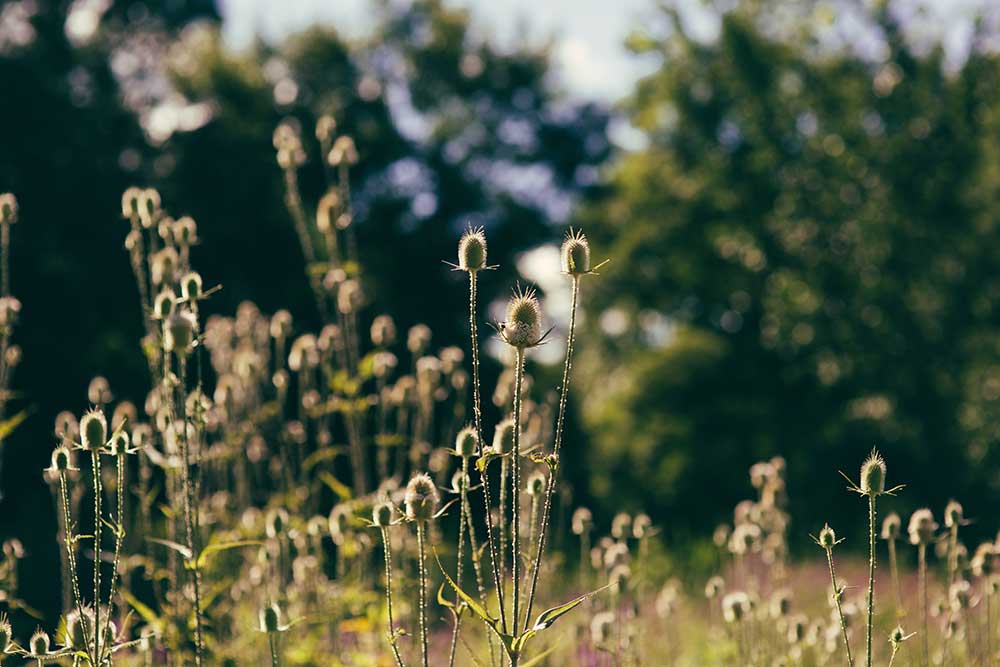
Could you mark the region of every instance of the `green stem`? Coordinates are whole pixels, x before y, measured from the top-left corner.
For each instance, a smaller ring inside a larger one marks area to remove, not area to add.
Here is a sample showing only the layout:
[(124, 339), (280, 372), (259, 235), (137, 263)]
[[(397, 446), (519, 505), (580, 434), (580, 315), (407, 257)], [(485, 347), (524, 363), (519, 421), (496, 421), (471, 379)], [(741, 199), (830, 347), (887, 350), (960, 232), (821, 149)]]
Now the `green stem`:
[(927, 575), (926, 550), (926, 544), (921, 543), (918, 548), (919, 576), (919, 583), (921, 599), (922, 615), (922, 627), (923, 661), (924, 667), (929, 667), (928, 608)]
[[(512, 511), (511, 534), (512, 576), (512, 626), (516, 633), (519, 616), (520, 606), (520, 545), (519, 534), (520, 510), (517, 495), (520, 488), (520, 437), (522, 400), (521, 395), (523, 382), (525, 358), (525, 348), (518, 347), (516, 355), (514, 409), (514, 422), (512, 464)], [(512, 660), (512, 667), (516, 667), (516, 660)]]
[(846, 620), (842, 608), (840, 591), (837, 583), (832, 556), (832, 549), (826, 549), (829, 570), (834, 593), (833, 594), (840, 622), (847, 655), (848, 667), (853, 667), (854, 663), (851, 651), (849, 637), (848, 637)]
[[(462, 457), (462, 484), (460, 490), (460, 517), (459, 534), (457, 550), (457, 570), (456, 581), (460, 589), (462, 585), (465, 535), (467, 504), (468, 458)], [(450, 650), (449, 667), (454, 667), (458, 641), (461, 627), (461, 615), (456, 613)]]
[(876, 565), (875, 536), (876, 502), (874, 492), (868, 495), (869, 501), (869, 577), (867, 603), (866, 660), (866, 667), (872, 667), (872, 644), (874, 609), (874, 580)]
[(418, 596), (419, 608), (419, 617), (422, 663), (423, 667), (429, 667), (427, 624), (427, 576), (425, 560), (425, 534), (426, 526), (424, 521), (417, 521), (417, 531), (419, 558), (419, 592)]
[(182, 478), (184, 490), (184, 515), (187, 546), (196, 565), (192, 568), (196, 645), (196, 667), (201, 667), (203, 660), (203, 632), (200, 587), (200, 572), (196, 563), (200, 552), (196, 543), (197, 527), (197, 508), (191, 476), (190, 450), (187, 431), (186, 398), (186, 357), (180, 356), (179, 396), (177, 400), (181, 429), (178, 435), (183, 457)]
[(94, 493), (94, 541), (93, 592), (95, 619), (95, 630), (93, 640), (95, 665), (100, 665), (100, 629), (101, 625), (100, 618), (100, 600), (101, 538), (101, 500), (102, 496), (100, 454), (95, 448), (91, 451)]
[(84, 633), (84, 644), (90, 646), (90, 630), (84, 616), (82, 598), (76, 565), (76, 560), (74, 548), (74, 539), (72, 533), (72, 527), (71, 514), (69, 508), (69, 495), (67, 491), (66, 476), (65, 471), (59, 471), (60, 493), (62, 501), (63, 521), (66, 526), (64, 538), (67, 554), (70, 577), (72, 584), (72, 590), (77, 612), (81, 620)]
[(533, 566), (532, 578), (528, 594), (527, 608), (524, 628), (528, 627), (535, 598), (538, 579), (547, 538), (553, 500), (558, 479), (559, 459), (563, 433), (575, 338), (576, 316), (579, 296), (580, 276), (573, 276), (573, 281), (570, 318), (560, 395), (556, 429), (553, 446), (553, 453), (555, 464), (550, 471), (546, 488), (545, 502), (543, 507), (538, 548)]
[(124, 453), (119, 453), (116, 457), (116, 482), (117, 486), (116, 493), (117, 514), (116, 518), (115, 547), (112, 575), (108, 600), (108, 607), (109, 613), (106, 626), (110, 629), (111, 623), (111, 611), (115, 596), (121, 559), (120, 559), (124, 534), (124, 494), (125, 476)]
[(271, 663), (272, 667), (280, 667), (280, 662), (278, 654), (276, 633), (272, 633), (268, 633), (268, 640), (271, 658)]
[[(476, 319), (477, 285), (477, 271), (469, 271), (469, 310), (470, 344), (473, 367), (474, 422), (481, 449), (483, 445), (482, 412), (481, 408), (478, 337), (478, 327)], [(502, 628), (506, 633), (508, 628), (505, 609), (502, 581), (499, 568), (500, 558), (498, 554), (491, 513), (490, 489), (488, 471), (484, 469), (481, 474), (481, 481), (484, 492), (485, 518), (489, 551)]]
[(383, 543), (386, 581), (386, 595), (390, 643), (393, 652), (397, 667), (404, 667), (397, 645), (397, 637), (394, 624), (392, 600), (392, 574), (391, 547), (386, 527), (381, 526), (380, 531)]

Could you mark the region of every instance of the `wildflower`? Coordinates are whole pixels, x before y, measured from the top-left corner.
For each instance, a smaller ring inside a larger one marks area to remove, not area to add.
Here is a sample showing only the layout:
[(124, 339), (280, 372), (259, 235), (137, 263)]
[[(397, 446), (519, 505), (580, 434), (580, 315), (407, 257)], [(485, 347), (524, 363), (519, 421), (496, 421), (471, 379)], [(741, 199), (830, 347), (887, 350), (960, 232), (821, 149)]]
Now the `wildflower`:
[(542, 338), (541, 308), (533, 290), (529, 289), (525, 291), (518, 290), (508, 304), (505, 321), (499, 325), (499, 331), (502, 339), (514, 348), (522, 349), (538, 345)]
[(437, 489), (430, 476), (425, 473), (421, 473), (416, 475), (409, 481), (404, 498), (406, 517), (409, 521), (425, 522), (433, 519), (439, 505), (440, 499)]
[(570, 231), (564, 240), (560, 250), (561, 268), (562, 272), (574, 276), (584, 275), (591, 272), (591, 255), (588, 241), (583, 233)]

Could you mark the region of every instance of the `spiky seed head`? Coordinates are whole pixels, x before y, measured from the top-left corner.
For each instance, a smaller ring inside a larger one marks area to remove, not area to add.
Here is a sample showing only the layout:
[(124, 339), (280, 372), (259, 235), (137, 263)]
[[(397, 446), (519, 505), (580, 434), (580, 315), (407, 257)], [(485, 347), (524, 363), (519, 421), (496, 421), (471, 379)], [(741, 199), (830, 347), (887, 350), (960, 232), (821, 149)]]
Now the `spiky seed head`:
[(70, 450), (66, 447), (61, 445), (54, 449), (51, 458), (50, 470), (55, 473), (64, 473), (72, 468), (72, 458)]
[(987, 542), (979, 545), (974, 554), (972, 561), (972, 565), (973, 573), (977, 576), (988, 576), (992, 575), (995, 569), (997, 552), (993, 542)]
[(169, 246), (162, 249), (151, 256), (151, 267), (150, 274), (152, 282), (155, 286), (160, 286), (174, 281), (176, 272), (179, 264), (179, 258), (175, 249)]
[(646, 513), (640, 513), (633, 519), (632, 528), (633, 537), (639, 540), (643, 539), (648, 535), (649, 531), (652, 527), (652, 520)]
[(971, 586), (969, 582), (965, 580), (959, 579), (952, 584), (949, 589), (949, 599), (953, 611), (958, 612), (969, 607), (971, 595)]
[(729, 623), (738, 623), (745, 619), (750, 611), (750, 600), (746, 593), (739, 591), (726, 594), (722, 600), (722, 606), (724, 619)]
[(335, 544), (340, 545), (344, 544), (348, 532), (350, 528), (350, 518), (351, 512), (349, 507), (342, 503), (333, 507), (329, 516), (328, 522), (329, 532), (332, 540)]
[(170, 232), (178, 245), (186, 247), (190, 247), (198, 242), (197, 229), (197, 224), (194, 219), (188, 216), (183, 216), (175, 221), (170, 228)]
[(143, 226), (148, 229), (156, 222), (161, 206), (161, 200), (159, 192), (152, 188), (145, 188), (141, 193), (138, 200), (139, 210), (138, 212)]
[(344, 314), (350, 314), (355, 312), (361, 307), (363, 300), (363, 294), (360, 283), (356, 280), (352, 278), (346, 280), (341, 283), (337, 293), (337, 300), (338, 310)]
[(788, 623), (788, 639), (789, 643), (794, 645), (802, 642), (806, 639), (808, 627), (806, 618), (802, 614), (797, 614), (790, 619)]
[(183, 298), (189, 301), (193, 301), (198, 299), (202, 296), (203, 290), (203, 282), (199, 273), (192, 271), (183, 276), (180, 281), (181, 293)]
[(423, 324), (417, 324), (409, 329), (407, 339), (407, 348), (413, 355), (418, 356), (422, 354), (427, 349), (430, 344), (432, 334), (430, 328)]
[(269, 511), (265, 520), (266, 533), (269, 538), (275, 538), (282, 535), (287, 531), (289, 523), (289, 513), (283, 508), (277, 508)]
[(593, 519), (591, 511), (585, 507), (579, 507), (574, 512), (571, 519), (571, 528), (573, 533), (577, 535), (583, 535), (591, 530), (593, 525)]
[(885, 487), (886, 469), (886, 465), (884, 460), (878, 452), (873, 451), (861, 466), (860, 485), (860, 489), (865, 495), (876, 496), (884, 493)]
[(608, 645), (614, 639), (614, 626), (616, 622), (616, 615), (612, 612), (605, 611), (595, 614), (591, 621), (591, 638), (593, 643), (598, 646)]
[(189, 310), (177, 310), (168, 317), (165, 324), (163, 344), (166, 351), (175, 353), (179, 356), (186, 356), (194, 340), (197, 323), (194, 316)]
[(487, 242), (483, 228), (469, 229), (460, 237), (458, 249), (458, 265), (461, 270), (472, 272), (485, 268), (487, 260)]
[(99, 405), (110, 403), (113, 398), (108, 380), (102, 376), (95, 376), (90, 382), (87, 390), (88, 400), (92, 403)]
[(396, 327), (393, 319), (390, 315), (385, 314), (375, 317), (371, 326), (371, 339), (373, 344), (377, 347), (388, 347), (394, 344), (396, 339)]
[(282, 309), (275, 312), (270, 319), (269, 328), (270, 335), (276, 339), (284, 339), (290, 336), (292, 329), (293, 319), (291, 313), (286, 310)]
[(65, 647), (80, 650), (86, 650), (88, 646), (88, 639), (91, 635), (90, 630), (93, 624), (93, 616), (92, 611), (89, 607), (85, 607), (82, 614), (77, 610), (73, 610), (66, 616), (65, 629), (65, 634), (62, 642)]
[(500, 454), (505, 454), (513, 451), (514, 427), (514, 421), (512, 417), (508, 417), (502, 421), (496, 426), (493, 439), (493, 452)]
[(15, 196), (11, 193), (0, 194), (0, 224), (12, 224), (17, 221), (18, 209), (18, 204)]
[(475, 455), (479, 448), (479, 440), (476, 430), (471, 426), (467, 426), (460, 430), (456, 438), (455, 450), (460, 458), (469, 458)]
[(706, 583), (704, 591), (706, 598), (713, 600), (719, 596), (725, 589), (725, 582), (721, 576), (715, 575), (710, 578)]
[(373, 524), (377, 527), (382, 528), (390, 526), (392, 522), (394, 514), (394, 508), (391, 502), (383, 500), (376, 503), (373, 508), (372, 515)]
[(901, 532), (901, 518), (896, 512), (892, 512), (887, 515), (883, 521), (881, 529), (881, 538), (884, 540), (894, 540), (899, 539)]
[(137, 187), (133, 186), (126, 189), (123, 193), (121, 203), (122, 213), (122, 217), (127, 219), (139, 217), (139, 204), (142, 194), (142, 190)]
[(963, 520), (963, 508), (961, 504), (954, 500), (950, 500), (946, 506), (944, 513), (944, 523), (946, 527), (951, 528), (960, 525)]
[(168, 288), (164, 288), (154, 299), (153, 310), (154, 316), (158, 319), (165, 320), (173, 313), (176, 302), (176, 295), (172, 289)]
[(820, 532), (818, 540), (821, 547), (825, 549), (832, 549), (835, 545), (837, 541), (835, 532), (827, 523)]
[(585, 235), (581, 231), (571, 232), (566, 237), (562, 244), (560, 254), (562, 271), (573, 276), (583, 275), (591, 271), (591, 256), (589, 243)]
[(266, 633), (276, 633), (280, 631), (281, 621), (281, 610), (275, 602), (263, 608), (260, 612), (260, 631)]
[(520, 349), (536, 345), (542, 336), (542, 317), (541, 308), (533, 289), (516, 292), (508, 303), (505, 320), (501, 326), (503, 338), (510, 346)]
[(13, 631), (8, 617), (6, 613), (0, 611), (0, 654), (5, 653), (13, 640)]
[(615, 594), (619, 594), (625, 590), (631, 577), (631, 570), (628, 564), (618, 564), (609, 572), (609, 583), (611, 590)]
[(322, 143), (326, 143), (332, 141), (337, 124), (333, 116), (328, 114), (323, 114), (318, 118), (315, 129), (316, 138)]
[(934, 541), (934, 534), (938, 527), (934, 519), (932, 511), (928, 508), (922, 508), (915, 511), (911, 516), (908, 525), (908, 531), (910, 543), (914, 545), (927, 545)]
[(107, 440), (107, 422), (104, 412), (99, 408), (93, 408), (83, 415), (80, 421), (80, 429), (81, 443), (86, 450), (95, 451), (103, 447)]
[(631, 535), (632, 518), (628, 513), (620, 512), (613, 517), (611, 525), (611, 535), (617, 539), (625, 539)]
[(29, 641), (29, 651), (32, 656), (44, 656), (49, 654), (50, 650), (50, 639), (48, 634), (39, 627), (31, 637)]
[(787, 590), (781, 589), (773, 593), (770, 603), (770, 610), (772, 618), (783, 618), (787, 616), (791, 609), (791, 596)]
[(123, 455), (129, 451), (130, 447), (130, 440), (128, 431), (122, 429), (111, 434), (108, 444), (108, 454), (115, 456)]
[(78, 436), (79, 426), (78, 421), (71, 411), (63, 411), (56, 416), (54, 430), (56, 437), (74, 439)]
[(438, 509), (440, 501), (439, 493), (431, 477), (425, 473), (420, 473), (413, 476), (407, 485), (404, 500), (406, 515), (407, 519), (411, 521), (424, 522), (432, 520)]
[(353, 139), (347, 135), (343, 135), (337, 138), (327, 157), (328, 162), (331, 166), (348, 165), (348, 166), (356, 164), (359, 160), (359, 156)]
[(612, 570), (615, 566), (623, 564), (629, 564), (631, 560), (631, 554), (627, 545), (623, 542), (610, 542), (604, 551), (603, 557), (605, 569)]
[(467, 475), (461, 470), (456, 470), (452, 476), (451, 481), (451, 491), (456, 494), (460, 494), (463, 489), (467, 487)]
[(526, 492), (531, 496), (538, 497), (544, 492), (546, 484), (546, 476), (541, 472), (536, 472), (528, 478), (526, 485)]

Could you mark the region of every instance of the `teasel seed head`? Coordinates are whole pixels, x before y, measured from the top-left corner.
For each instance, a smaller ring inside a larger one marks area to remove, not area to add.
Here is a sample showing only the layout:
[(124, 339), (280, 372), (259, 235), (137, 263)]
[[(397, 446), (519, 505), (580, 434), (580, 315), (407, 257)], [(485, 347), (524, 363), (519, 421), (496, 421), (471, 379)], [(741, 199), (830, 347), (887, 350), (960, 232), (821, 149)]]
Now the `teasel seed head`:
[(375, 504), (372, 511), (372, 520), (374, 525), (380, 528), (389, 527), (392, 523), (395, 512), (394, 507), (391, 502), (383, 499)]
[(532, 474), (528, 479), (526, 485), (526, 491), (530, 496), (537, 497), (541, 496), (545, 489), (546, 485), (546, 479), (545, 474), (539, 471)]
[(333, 146), (327, 156), (328, 163), (332, 166), (338, 166), (342, 164), (349, 166), (356, 164), (359, 160), (359, 156), (353, 139), (348, 135), (342, 135), (335, 140)]
[(633, 537), (638, 540), (641, 540), (647, 537), (652, 526), (652, 520), (646, 513), (640, 513), (634, 518), (632, 526)]
[(430, 344), (432, 334), (430, 328), (423, 324), (417, 324), (410, 328), (408, 332), (407, 343), (407, 348), (413, 356), (418, 356), (424, 353)]
[(585, 507), (579, 507), (573, 513), (571, 521), (571, 528), (573, 533), (577, 535), (582, 535), (591, 531), (593, 524), (593, 519), (591, 511)]
[(198, 300), (202, 296), (203, 290), (203, 284), (202, 279), (199, 273), (192, 271), (184, 275), (180, 280), (181, 293), (183, 298), (190, 302)]
[(476, 229), (468, 229), (460, 238), (458, 249), (458, 266), (462, 271), (473, 272), (486, 268), (487, 259), (487, 243), (484, 230), (480, 227)]
[(29, 641), (29, 649), (31, 656), (35, 657), (48, 655), (50, 651), (50, 639), (48, 634), (39, 627), (31, 637)]
[(176, 295), (172, 289), (168, 288), (164, 288), (157, 295), (154, 300), (153, 307), (153, 314), (156, 319), (165, 320), (173, 313), (176, 302)]
[(338, 546), (344, 544), (347, 534), (350, 529), (350, 522), (351, 512), (349, 507), (345, 504), (341, 503), (332, 508), (328, 521), (329, 531), (332, 541)]
[(827, 523), (820, 532), (818, 540), (820, 546), (825, 549), (830, 550), (836, 545), (837, 541), (835, 532)]
[(289, 526), (289, 513), (283, 508), (276, 508), (269, 511), (265, 519), (265, 523), (266, 533), (268, 537), (273, 539), (285, 534)]
[(160, 212), (161, 200), (158, 191), (152, 188), (147, 188), (142, 191), (138, 201), (139, 207), (139, 215), (143, 227), (147, 228), (151, 228), (158, 218)]
[(474, 427), (467, 426), (460, 430), (456, 438), (455, 450), (459, 457), (464, 458), (470, 458), (476, 454), (479, 449), (479, 439)]
[(82, 615), (76, 608), (68, 613), (65, 620), (65, 628), (62, 643), (65, 647), (80, 651), (86, 651), (88, 648), (88, 638), (92, 636), (92, 628), (95, 620), (91, 607), (84, 607)]
[(570, 230), (562, 244), (560, 254), (562, 271), (572, 276), (578, 276), (591, 272), (590, 246), (583, 232)]
[(631, 576), (631, 570), (628, 564), (618, 564), (609, 572), (609, 583), (612, 593), (616, 594), (620, 594), (626, 590)]
[(885, 490), (886, 466), (885, 462), (879, 453), (873, 450), (872, 452), (862, 465), (860, 479), (860, 488), (863, 494), (871, 496), (881, 495)]
[(333, 139), (337, 124), (335, 118), (329, 114), (322, 114), (317, 120), (315, 128), (315, 132), (317, 140), (324, 144), (330, 143)]
[(453, 473), (451, 480), (451, 485), (450, 490), (456, 494), (460, 494), (462, 490), (468, 487), (467, 481), (468, 481), (467, 477), (460, 468)]
[(90, 402), (99, 406), (109, 404), (113, 399), (113, 395), (110, 389), (110, 385), (107, 379), (102, 376), (95, 376), (88, 385), (87, 394)]
[(271, 336), (276, 339), (287, 339), (291, 334), (293, 321), (291, 313), (286, 310), (282, 309), (275, 312), (272, 316), (270, 321), (269, 330)]
[(908, 526), (908, 531), (910, 543), (914, 545), (926, 545), (931, 544), (934, 540), (934, 535), (939, 525), (934, 520), (932, 511), (928, 508), (922, 508), (917, 510), (911, 515)]
[(612, 612), (605, 611), (595, 614), (591, 621), (591, 638), (593, 643), (598, 646), (603, 646), (611, 643), (614, 639), (614, 627), (617, 621), (616, 615)]
[(944, 523), (946, 527), (951, 528), (962, 524), (963, 520), (963, 508), (961, 504), (954, 500), (950, 500), (947, 504), (944, 513)]
[(778, 619), (786, 617), (791, 612), (791, 596), (787, 590), (782, 589), (774, 592), (771, 599), (770, 610), (772, 618)]
[(13, 632), (11, 624), (7, 615), (5, 612), (0, 612), (0, 655), (7, 653), (13, 642)]
[(394, 320), (390, 315), (383, 314), (374, 318), (371, 327), (370, 334), (372, 343), (377, 347), (385, 348), (394, 345), (396, 338), (396, 330)]
[(89, 451), (96, 451), (103, 447), (107, 440), (107, 422), (104, 412), (99, 408), (93, 408), (84, 414), (80, 420), (80, 434), (82, 447)]
[(952, 610), (956, 612), (967, 609), (970, 605), (971, 597), (971, 586), (967, 580), (959, 579), (950, 586), (948, 591), (950, 603)]
[(740, 591), (725, 594), (722, 600), (722, 606), (724, 619), (729, 623), (736, 623), (740, 622), (746, 618), (750, 611), (750, 600), (746, 593)]
[(352, 278), (346, 280), (341, 283), (337, 292), (337, 304), (339, 312), (343, 314), (350, 314), (358, 311), (362, 305), (363, 299), (363, 294), (360, 283), (356, 280)]
[(496, 425), (492, 444), (494, 452), (498, 454), (505, 454), (513, 451), (514, 426), (515, 428), (513, 417), (508, 417)]
[(142, 195), (142, 190), (137, 187), (133, 186), (128, 188), (123, 192), (121, 204), (122, 206), (122, 214), (123, 218), (129, 219), (134, 217), (138, 219), (140, 202)]
[(174, 281), (176, 271), (179, 265), (179, 258), (176, 250), (172, 247), (165, 247), (160, 250), (151, 256), (151, 269), (150, 273), (152, 282), (155, 286), (160, 286)]
[(884, 540), (895, 540), (900, 538), (901, 534), (901, 518), (895, 511), (887, 515), (883, 521), (881, 529), (881, 538)]
[(542, 336), (542, 314), (540, 305), (535, 295), (534, 290), (530, 288), (524, 291), (518, 289), (508, 303), (505, 320), (500, 326), (501, 336), (504, 341), (515, 348), (522, 349), (533, 346), (538, 344)]
[(619, 539), (627, 539), (631, 534), (632, 518), (627, 512), (619, 512), (613, 517), (611, 525), (611, 533), (614, 538)]
[(725, 581), (721, 576), (715, 575), (708, 580), (705, 586), (704, 592), (707, 599), (713, 600), (719, 596), (725, 589)]
[(0, 328), (8, 331), (17, 324), (22, 307), (20, 300), (12, 296), (0, 297)]
[(993, 574), (995, 570), (997, 554), (995, 546), (992, 542), (987, 542), (979, 545), (974, 554), (972, 561), (972, 567), (973, 573), (977, 576), (989, 576)]
[(270, 634), (279, 632), (281, 627), (281, 610), (275, 602), (263, 608), (260, 612), (260, 628), (261, 632)]
[(187, 356), (195, 339), (197, 324), (195, 317), (191, 312), (185, 309), (178, 309), (167, 318), (164, 329), (164, 337), (163, 341), (164, 349), (168, 352), (173, 352), (179, 356)]
[(438, 510), (440, 499), (438, 491), (431, 477), (425, 473), (420, 473), (413, 476), (407, 485), (404, 500), (406, 518), (411, 521), (423, 522), (430, 521)]
[(66, 472), (73, 469), (73, 461), (71, 451), (66, 447), (61, 445), (54, 448), (51, 458), (51, 462), (49, 470), (53, 473), (57, 474)]

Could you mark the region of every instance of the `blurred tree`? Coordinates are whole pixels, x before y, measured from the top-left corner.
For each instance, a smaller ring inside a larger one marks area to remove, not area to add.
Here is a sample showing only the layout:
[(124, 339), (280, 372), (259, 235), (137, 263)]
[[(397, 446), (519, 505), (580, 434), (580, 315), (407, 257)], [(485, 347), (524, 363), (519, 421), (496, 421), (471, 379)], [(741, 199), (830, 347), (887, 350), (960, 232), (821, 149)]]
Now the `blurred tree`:
[(886, 2), (873, 10), (847, 7), (856, 30), (835, 45), (842, 18), (810, 12), (780, 32), (785, 4), (764, 2), (722, 14), (718, 38), (707, 42), (691, 38), (677, 14), (665, 10), (667, 29), (635, 36), (632, 47), (663, 64), (640, 83), (625, 107), (645, 144), (615, 166), (610, 191), (590, 205), (580, 218), (603, 256), (613, 259), (601, 278), (585, 282), (588, 326), (606, 336), (583, 336), (583, 370), (591, 387), (580, 408), (597, 443), (585, 456), (595, 495), (613, 492), (608, 502), (655, 512), (673, 537), (708, 536), (736, 501), (752, 494), (745, 471), (753, 461), (781, 453), (788, 459), (795, 534), (802, 536), (823, 522), (856, 517), (858, 511), (836, 470), (853, 471), (874, 444), (886, 454), (891, 482), (909, 483), (897, 508), (927, 503), (939, 509), (956, 493), (972, 514), (991, 515), (1000, 509), (997, 436), (1000, 363), (999, 277), (1000, 159), (995, 140), (1000, 119), (1000, 58), (984, 49), (988, 20), (976, 21), (969, 58), (947, 68), (942, 47), (915, 43)]
[[(51, 619), (58, 605), (58, 579), (43, 575), (58, 568), (54, 526), (40, 472), (48, 460), (54, 416), (61, 409), (84, 411), (88, 379), (99, 373), (107, 375), (117, 398), (142, 402), (148, 384), (138, 343), (141, 333), (139, 301), (122, 245), (127, 225), (120, 220), (120, 193), (129, 184), (157, 186), (170, 213), (197, 219), (201, 243), (191, 259), (208, 283), (225, 287), (207, 303), (208, 312), (232, 313), (240, 300), (253, 299), (266, 312), (289, 307), (301, 332), (318, 324), (293, 226), (284, 208), (281, 180), (271, 141), (273, 129), (284, 116), (299, 119), (308, 138), (318, 115), (329, 112), (357, 143), (362, 162), (353, 171), (357, 226), (371, 315), (391, 311), (401, 329), (422, 321), (434, 328), (435, 347), (466, 342), (465, 283), (441, 262), (455, 257), (457, 238), (466, 225), (485, 225), (490, 239), (490, 261), (503, 267), (480, 283), (483, 302), (504, 293), (515, 277), (514, 255), (558, 234), (549, 222), (566, 220), (572, 203), (593, 185), (589, 175), (608, 158), (607, 111), (596, 105), (567, 101), (553, 85), (547, 49), (501, 50), (475, 32), (468, 15), (434, 0), (405, 3), (373, 3), (379, 17), (372, 35), (350, 42), (331, 28), (314, 28), (279, 45), (258, 44), (244, 53), (226, 48), (204, 8), (208, 3), (118, 3), (95, 16), (74, 18), (70, 3), (30, 4), (31, 43), (0, 52), (0, 127), (6, 128), (0, 159), (0, 190), (16, 191), (21, 200), (21, 222), (14, 232), (14, 292), (25, 304), (23, 321), (15, 336), (26, 352), (15, 383), (35, 412), (6, 446), (0, 536), (16, 534), (27, 542), (32, 572), (23, 573), (27, 597)], [(326, 188), (316, 144), (300, 177), (310, 203)]]

